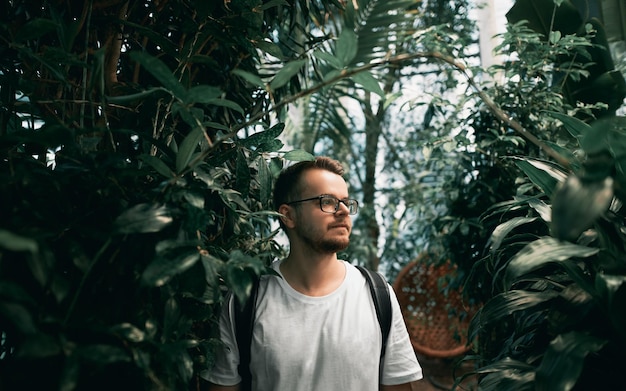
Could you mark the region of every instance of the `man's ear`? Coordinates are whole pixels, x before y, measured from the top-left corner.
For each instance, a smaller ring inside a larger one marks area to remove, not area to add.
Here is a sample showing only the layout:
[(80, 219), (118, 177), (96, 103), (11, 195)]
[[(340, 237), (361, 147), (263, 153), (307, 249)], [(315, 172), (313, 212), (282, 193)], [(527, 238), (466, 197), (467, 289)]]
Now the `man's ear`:
[(294, 209), (291, 207), (285, 204), (284, 204), (279, 207), (278, 212), (281, 214), (280, 219), (284, 226), (288, 228), (292, 228), (295, 226), (294, 213)]

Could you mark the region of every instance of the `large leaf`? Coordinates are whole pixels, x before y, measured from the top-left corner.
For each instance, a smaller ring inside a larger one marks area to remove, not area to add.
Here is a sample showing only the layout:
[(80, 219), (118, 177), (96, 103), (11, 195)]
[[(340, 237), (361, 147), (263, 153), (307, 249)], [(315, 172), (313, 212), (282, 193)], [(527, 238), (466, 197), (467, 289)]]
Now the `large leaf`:
[(358, 44), (358, 40), (356, 35), (353, 30), (349, 29), (344, 29), (340, 34), (336, 44), (336, 56), (338, 59), (340, 64), (344, 67), (348, 66), (357, 54)]
[(167, 283), (175, 276), (191, 268), (200, 259), (200, 255), (196, 248), (183, 248), (176, 252), (170, 251), (162, 256), (159, 256), (150, 263), (143, 273), (141, 279), (142, 283), (147, 286), (160, 287)]
[(136, 61), (143, 66), (143, 68), (154, 76), (162, 85), (166, 89), (173, 95), (184, 102), (187, 91), (174, 75), (167, 65), (157, 58), (150, 55), (144, 52), (131, 52), (131, 57)]
[(362, 86), (366, 90), (378, 94), (381, 98), (385, 98), (385, 94), (380, 86), (378, 80), (375, 79), (370, 72), (360, 72), (351, 77), (356, 83)]
[(582, 258), (589, 257), (598, 253), (600, 249), (582, 246), (558, 240), (551, 237), (544, 237), (528, 244), (512, 258), (508, 265), (505, 276), (505, 286), (510, 286), (514, 283), (516, 279), (549, 263), (564, 261), (573, 258)]
[(536, 372), (535, 390), (540, 391), (568, 391), (573, 389), (583, 369), (585, 357), (591, 353), (595, 353), (603, 347), (607, 341), (579, 332), (570, 332), (570, 333), (559, 335), (551, 342)]
[(601, 215), (607, 211), (613, 198), (613, 180), (610, 176), (601, 180), (589, 181), (581, 181), (577, 176), (572, 175), (563, 183), (558, 188), (554, 195), (552, 210), (552, 233), (556, 238), (564, 240), (575, 241), (581, 233), (590, 227)]
[(204, 131), (199, 127), (191, 130), (187, 136), (183, 140), (179, 148), (176, 158), (176, 169), (178, 173), (181, 173), (188, 165), (192, 160), (196, 153), (196, 149), (198, 146), (204, 135)]
[(283, 86), (293, 77), (299, 72), (302, 67), (306, 62), (306, 60), (297, 60), (286, 63), (283, 67), (274, 77), (270, 83), (270, 89), (274, 90)]
[(514, 229), (520, 226), (537, 220), (537, 217), (515, 217), (497, 226), (494, 230), (491, 236), (489, 241), (490, 245), (490, 251), (494, 251), (498, 250), (502, 242), (507, 235)]
[(576, 7), (569, 0), (561, 1), (559, 6), (555, 1), (549, 0), (517, 0), (512, 8), (506, 14), (507, 20), (511, 23), (515, 23), (526, 20), (532, 29), (544, 35), (547, 41), (551, 31), (560, 31), (563, 35), (576, 33), (581, 28), (583, 21)]
[(579, 141), (586, 135), (590, 133), (592, 129), (590, 125), (576, 118), (562, 113), (554, 112), (547, 112), (547, 114), (561, 121), (568, 132)]
[(501, 321), (516, 312), (525, 310), (536, 306), (545, 304), (557, 297), (559, 293), (551, 291), (543, 291), (535, 292), (519, 290), (512, 290), (497, 295), (491, 299), (479, 310), (470, 323), (470, 340), (474, 339), (479, 331), (484, 327)]
[(611, 321), (614, 330), (620, 335), (623, 342), (626, 342), (626, 313), (623, 308), (626, 301), (626, 275), (620, 275), (599, 273), (596, 277), (595, 285), (604, 303), (605, 309)]
[(115, 221), (116, 232), (123, 234), (142, 233), (159, 232), (173, 221), (172, 215), (168, 207), (164, 205), (142, 203), (134, 206), (128, 209), (118, 216)]
[(246, 255), (239, 250), (235, 250), (230, 255), (229, 261), (226, 264), (226, 274), (225, 276), (228, 284), (238, 300), (243, 304), (249, 296), (251, 292), (253, 284), (253, 280), (262, 273), (265, 267), (262, 261), (258, 258)]
[(514, 158), (516, 164), (542, 192), (551, 197), (558, 183), (563, 182), (567, 177), (567, 175), (563, 169), (553, 163), (537, 159), (529, 158)]

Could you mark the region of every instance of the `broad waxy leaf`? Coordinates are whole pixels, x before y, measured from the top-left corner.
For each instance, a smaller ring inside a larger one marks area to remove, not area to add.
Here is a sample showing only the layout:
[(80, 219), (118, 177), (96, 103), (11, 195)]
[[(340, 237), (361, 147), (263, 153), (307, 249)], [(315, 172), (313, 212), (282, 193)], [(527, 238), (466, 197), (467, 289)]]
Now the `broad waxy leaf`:
[(547, 303), (559, 295), (554, 291), (543, 291), (535, 292), (519, 290), (511, 290), (499, 294), (488, 301), (478, 312), (471, 321), (470, 328), (470, 340), (474, 339), (479, 331), (484, 325), (496, 323), (515, 312), (520, 311)]
[(143, 342), (146, 336), (145, 332), (137, 327), (129, 323), (121, 323), (123, 324), (114, 325), (111, 329), (112, 332), (121, 335), (125, 339), (131, 342), (136, 343)]
[(231, 289), (242, 305), (251, 292), (254, 278), (262, 273), (265, 267), (262, 261), (258, 258), (249, 256), (238, 250), (234, 250), (230, 255), (229, 261), (226, 264), (226, 279)]
[(164, 205), (150, 204), (145, 203), (138, 204), (128, 209), (116, 218), (115, 222), (116, 232), (122, 234), (145, 233), (158, 232), (171, 223), (173, 219), (168, 208)]
[(598, 253), (600, 249), (581, 246), (568, 242), (560, 241), (551, 237), (544, 237), (528, 244), (518, 253), (511, 260), (507, 268), (505, 278), (505, 283), (508, 288), (518, 278), (549, 263), (564, 261), (573, 258), (582, 258), (589, 257)]
[(567, 176), (563, 170), (554, 164), (552, 163), (536, 159), (528, 158), (523, 159), (519, 158), (515, 158), (516, 165), (528, 176), (531, 181), (543, 191), (547, 195), (551, 197), (558, 183), (563, 182)]
[(514, 229), (524, 224), (532, 222), (538, 219), (535, 217), (515, 217), (497, 226), (494, 230), (492, 234), (489, 242), (491, 243), (490, 247), (490, 251), (494, 251), (498, 250), (502, 242), (507, 235)]
[(148, 266), (143, 273), (141, 280), (144, 285), (148, 286), (159, 287), (164, 285), (177, 275), (189, 269), (200, 259), (200, 255), (196, 248), (192, 248), (177, 254), (167, 254), (168, 256), (158, 256)]
[(30, 238), (25, 237), (18, 235), (6, 230), (0, 230), (0, 247), (4, 248), (11, 251), (26, 251), (32, 253), (36, 253), (39, 247), (36, 241)]
[(576, 118), (562, 113), (554, 112), (547, 112), (547, 114), (561, 121), (570, 134), (578, 140), (580, 141), (585, 135), (590, 133), (592, 129), (590, 125)]
[(607, 211), (613, 198), (613, 179), (608, 177), (598, 181), (581, 181), (576, 175), (571, 175), (565, 182), (559, 185), (557, 190), (554, 195), (552, 210), (552, 233), (556, 238), (564, 240), (575, 241), (580, 235), (584, 231), (590, 227), (603, 213)]
[(536, 376), (535, 389), (539, 391), (569, 391), (574, 387), (583, 369), (584, 361), (586, 356), (599, 350), (605, 345), (607, 341), (588, 335), (578, 332), (570, 332), (570, 333), (558, 335), (550, 344), (536, 372)]
[(626, 301), (626, 275), (617, 275), (600, 273), (596, 276), (595, 285), (601, 297), (614, 329), (622, 338), (626, 342), (626, 311), (624, 311), (624, 304)]

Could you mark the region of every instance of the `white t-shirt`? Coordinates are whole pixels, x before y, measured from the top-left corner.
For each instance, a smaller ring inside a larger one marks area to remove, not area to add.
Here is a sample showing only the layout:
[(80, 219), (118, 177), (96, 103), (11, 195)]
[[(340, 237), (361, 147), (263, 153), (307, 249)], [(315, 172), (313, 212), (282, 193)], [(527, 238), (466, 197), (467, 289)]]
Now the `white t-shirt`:
[[(377, 391), (379, 387), (379, 365), (382, 337), (370, 290), (364, 277), (353, 265), (345, 262), (346, 276), (340, 287), (330, 294), (320, 297), (310, 297), (297, 292), (282, 278), (275, 276), (263, 276), (259, 289), (251, 350), (252, 389), (262, 391), (318, 390), (323, 391)], [(390, 385), (400, 384), (422, 379), (422, 370), (415, 356), (395, 293), (390, 289), (393, 316), (384, 363), (382, 384)], [(201, 375), (211, 382), (225, 386), (238, 384), (241, 380), (237, 370), (239, 357), (234, 325), (234, 306), (232, 296), (225, 307), (220, 320), (220, 334), (225, 349), (219, 354), (213, 371)], [(280, 274), (280, 260), (271, 265)]]

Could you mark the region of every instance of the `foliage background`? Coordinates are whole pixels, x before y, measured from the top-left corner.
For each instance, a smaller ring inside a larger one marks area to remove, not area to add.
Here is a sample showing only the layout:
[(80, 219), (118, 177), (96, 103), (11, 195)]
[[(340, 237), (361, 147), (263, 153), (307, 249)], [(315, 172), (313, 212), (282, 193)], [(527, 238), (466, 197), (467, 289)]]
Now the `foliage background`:
[[(197, 374), (211, 365), (216, 313), (225, 288), (233, 289), (241, 299), (270, 260), (281, 255), (270, 210), (272, 176), (288, 161), (311, 158), (311, 153), (331, 153), (351, 163), (351, 182), (370, 211), (386, 203), (388, 214), (359, 216), (359, 238), (346, 257), (376, 267), (381, 256), (397, 260), (389, 274), (426, 248), (440, 259), (453, 259), (471, 299), (485, 304), (473, 321), (472, 334), (482, 389), (585, 389), (590, 385), (619, 386), (615, 368), (623, 368), (624, 286), (623, 188), (624, 120), (614, 114), (624, 100), (624, 81), (607, 54), (601, 22), (586, 19), (577, 2), (518, 0), (508, 15), (510, 26), (500, 49), (511, 61), (489, 71), (473, 67), (472, 24), (462, 17), (467, 1), (277, 1), (243, 0), (226, 2), (172, 1), (3, 2), (1, 6), (0, 114), (0, 386), (7, 389), (107, 389), (121, 386), (139, 389), (197, 389)], [(400, 96), (413, 76), (438, 74), (430, 94), (400, 103)], [(406, 131), (393, 134), (387, 128), (396, 102), (406, 114)], [(292, 135), (287, 114), (297, 107), (306, 122), (302, 134)], [(362, 124), (352, 118), (345, 97), (357, 103), (365, 120)], [(504, 82), (479, 84), (483, 72), (504, 74)], [(371, 181), (382, 173), (398, 179), (392, 184)], [(436, 181), (430, 186), (414, 172), (428, 172)], [(430, 230), (419, 232), (419, 220), (427, 222)], [(408, 236), (421, 246), (404, 246)]]

